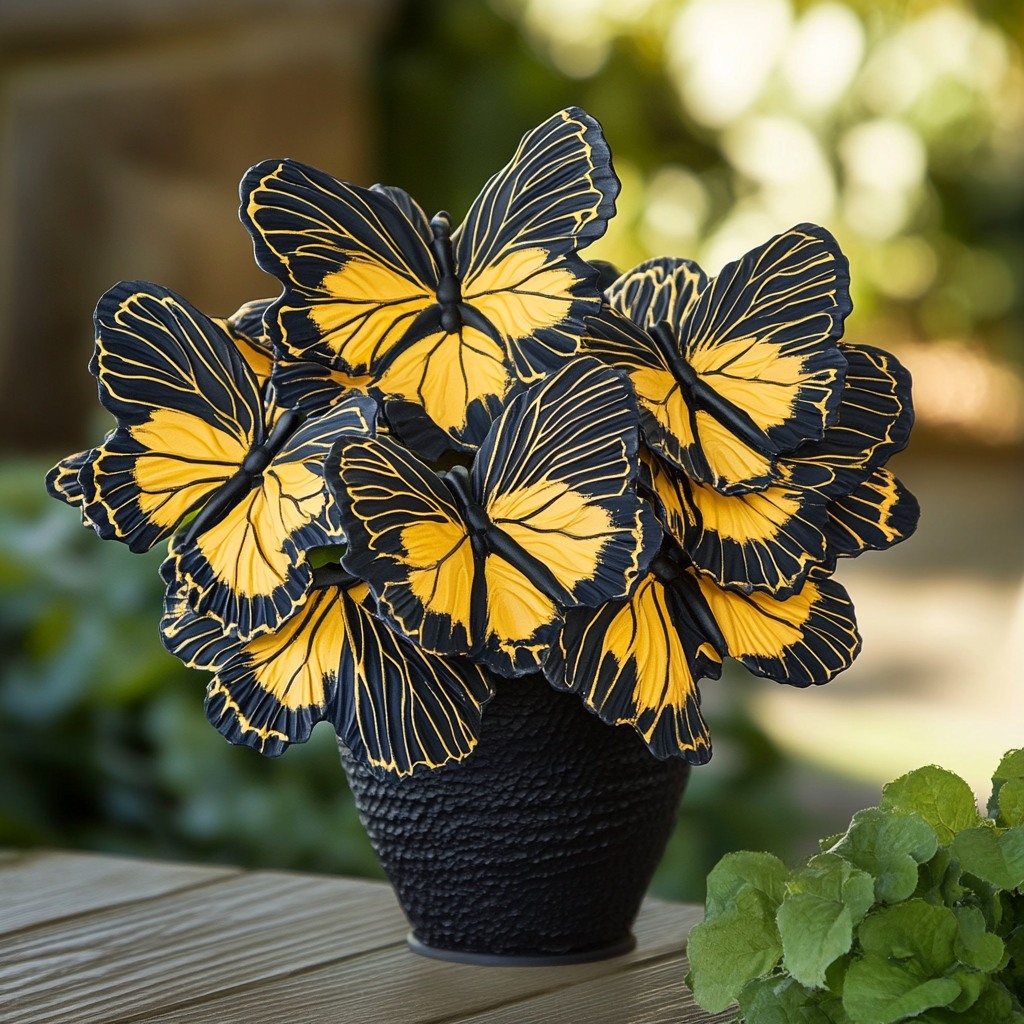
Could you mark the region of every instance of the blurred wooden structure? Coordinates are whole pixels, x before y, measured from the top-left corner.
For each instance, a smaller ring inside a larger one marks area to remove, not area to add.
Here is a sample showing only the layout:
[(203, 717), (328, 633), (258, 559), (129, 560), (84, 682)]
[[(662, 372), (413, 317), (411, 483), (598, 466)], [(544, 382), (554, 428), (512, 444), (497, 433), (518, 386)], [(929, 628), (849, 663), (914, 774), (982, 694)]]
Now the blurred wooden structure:
[(237, 220), (237, 187), (244, 170), (261, 159), (287, 155), (322, 167), (335, 175), (371, 184), (374, 161), (373, 71), (375, 51), (394, 4), (388, 0), (5, 0), (0, 5), (0, 237), (0, 446), (5, 450), (64, 454), (74, 443), (100, 440), (88, 426), (96, 417), (95, 384), (85, 369), (91, 352), (93, 308), (101, 293), (121, 278), (150, 280), (172, 288), (212, 315), (226, 315), (244, 300), (277, 293), (277, 283), (255, 268), (250, 239)]

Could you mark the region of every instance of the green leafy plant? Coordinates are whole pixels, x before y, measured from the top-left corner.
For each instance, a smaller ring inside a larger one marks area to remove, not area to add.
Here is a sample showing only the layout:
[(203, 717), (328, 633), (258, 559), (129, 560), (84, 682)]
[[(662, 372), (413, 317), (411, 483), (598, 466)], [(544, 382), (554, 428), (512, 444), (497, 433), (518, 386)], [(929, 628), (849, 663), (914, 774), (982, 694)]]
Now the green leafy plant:
[(888, 1024), (910, 1019), (931, 1023), (1017, 1024), (1024, 1021), (1020, 998), (1024, 974), (1024, 749), (1008, 751), (995, 773), (987, 817), (980, 813), (969, 785), (957, 775), (936, 766), (921, 767), (884, 786), (880, 806), (857, 812), (845, 833), (821, 841), (821, 851), (790, 872), (775, 855), (743, 851), (725, 855), (708, 876), (705, 920), (689, 934), (689, 984), (701, 1006), (717, 1012), (738, 1001), (738, 1019), (756, 1024)]

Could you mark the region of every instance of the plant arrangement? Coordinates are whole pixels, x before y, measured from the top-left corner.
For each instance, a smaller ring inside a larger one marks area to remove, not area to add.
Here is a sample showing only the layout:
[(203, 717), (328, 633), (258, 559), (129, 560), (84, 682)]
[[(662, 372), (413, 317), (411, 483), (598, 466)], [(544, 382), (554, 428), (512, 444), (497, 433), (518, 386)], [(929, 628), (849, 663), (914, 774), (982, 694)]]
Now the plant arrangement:
[(851, 664), (861, 646), (849, 597), (833, 576), (838, 560), (895, 544), (915, 529), (918, 504), (884, 464), (906, 444), (912, 421), (909, 375), (890, 354), (840, 340), (851, 303), (847, 262), (829, 232), (808, 223), (783, 231), (710, 278), (690, 259), (657, 257), (623, 274), (580, 253), (605, 231), (620, 186), (598, 121), (570, 107), (525, 135), (510, 162), (487, 182), (458, 228), (443, 211), (430, 219), (407, 193), (391, 186), (356, 187), (288, 158), (259, 163), (242, 178), (240, 218), (253, 238), (256, 262), (281, 284), (278, 296), (248, 303), (228, 318), (210, 317), (158, 284), (122, 281), (97, 303), (91, 371), (115, 424), (101, 444), (63, 459), (46, 477), (49, 493), (78, 509), (85, 525), (140, 552), (168, 540), (161, 639), (185, 664), (210, 673), (206, 715), (227, 739), (276, 756), (327, 720), (359, 761), (381, 776), (404, 778), (469, 758), (496, 681), (540, 674), (610, 724), (635, 729), (655, 756), (704, 764), (712, 754), (697, 687), (731, 657), (756, 674), (796, 686), (824, 683)]
[(1024, 750), (1012, 750), (1004, 756), (995, 774), (987, 818), (980, 814), (968, 783), (951, 772), (931, 765), (911, 772), (883, 787), (881, 805), (855, 813), (846, 833), (822, 840), (821, 851), (791, 871), (769, 853), (740, 852), (726, 855), (709, 875), (705, 920), (691, 931), (688, 948), (691, 972), (687, 980), (698, 1002), (708, 1010), (723, 1010), (738, 999), (737, 1019), (753, 1024), (829, 1021), (833, 1024), (890, 1024), (906, 1020), (937, 1023), (1020, 1024), (1023, 1020), (1021, 959), (1024, 943)]

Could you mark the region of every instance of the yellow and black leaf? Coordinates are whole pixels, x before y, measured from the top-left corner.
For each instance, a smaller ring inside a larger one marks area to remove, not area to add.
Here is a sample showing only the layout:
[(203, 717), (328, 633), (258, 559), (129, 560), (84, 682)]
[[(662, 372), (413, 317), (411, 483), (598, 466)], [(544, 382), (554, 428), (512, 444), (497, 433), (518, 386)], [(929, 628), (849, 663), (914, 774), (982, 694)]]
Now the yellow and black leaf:
[(365, 582), (350, 587), (342, 602), (348, 640), (343, 650), (340, 676), (345, 690), (339, 689), (332, 721), (340, 737), (358, 758), (376, 771), (405, 777), (421, 767), (433, 769), (464, 758), (472, 752), (478, 740), (483, 705), (492, 695), (492, 686), (483, 667), (463, 658), (443, 658), (423, 650), (388, 627), (376, 614), (376, 605)]
[(836, 417), (847, 363), (837, 343), (850, 307), (848, 266), (833, 237), (822, 228), (804, 223), (768, 241), (727, 266), (708, 284), (697, 265), (685, 260), (653, 259), (622, 276), (608, 292), (609, 307), (588, 322), (585, 350), (628, 371), (638, 395), (644, 432), (649, 445), (695, 480), (728, 494), (763, 488), (773, 481), (776, 457), (822, 435)]
[(143, 551), (170, 534), (189, 514), (202, 506), (236, 474), (249, 453), (267, 442), (262, 399), (257, 381), (228, 332), (172, 292), (144, 282), (122, 282), (103, 295), (95, 312), (96, 344), (89, 370), (98, 378), (100, 402), (117, 420), (117, 427), (78, 472), (86, 512), (102, 538), (122, 540), (134, 551)]
[(778, 600), (761, 590), (749, 593), (721, 588), (708, 576), (691, 569), (723, 639), (727, 653), (755, 674), (799, 687), (826, 683), (836, 674), (850, 666), (860, 649), (861, 643), (854, 616), (854, 610), (846, 591), (819, 566), (811, 570), (801, 590), (784, 600)]
[(186, 529), (170, 539), (167, 570), (185, 582), (193, 609), (200, 614), (213, 616), (243, 639), (271, 630), (292, 615), (312, 584), (312, 570), (305, 555), (309, 549), (336, 543), (343, 537), (337, 507), (323, 481), (323, 464), (334, 442), (345, 433), (373, 433), (377, 408), (373, 400), (363, 396), (350, 396), (321, 416), (303, 422), (283, 441), (250, 486), (221, 511), (212, 500)]
[(517, 382), (534, 382), (577, 352), (584, 317), (601, 307), (595, 272), (576, 252), (603, 233), (619, 188), (599, 123), (575, 107), (558, 113), (525, 136), (509, 164), (490, 179), (472, 205), (463, 226), (453, 231), (446, 212), (428, 220), (414, 200), (397, 188), (358, 188), (294, 161), (266, 161), (253, 167), (243, 179), (241, 217), (253, 236), (258, 264), (283, 282), (284, 292), (267, 313), (284, 358), (319, 362), (351, 376), (370, 375), (384, 395), (419, 403), (427, 415), (464, 447), (475, 448), (481, 441), (480, 423), (489, 424)]
[(850, 493), (830, 501), (827, 506), (828, 517), (825, 532), (830, 566), (839, 557), (854, 557), (867, 550), (878, 550), (887, 548), (906, 539), (916, 530), (921, 510), (916, 498), (889, 470), (880, 467)]
[(886, 547), (908, 536), (916, 526), (917, 505), (905, 489), (876, 468), (907, 443), (913, 417), (909, 375), (892, 355), (867, 346), (842, 346), (849, 365), (836, 423), (826, 428), (823, 438), (776, 457), (775, 480), (762, 490), (725, 496), (706, 484), (696, 483), (651, 452), (643, 456), (642, 473), (666, 530), (679, 541), (696, 566), (727, 588), (765, 590), (780, 599), (798, 590), (811, 567), (872, 547)]
[(264, 316), (273, 299), (267, 299), (248, 301), (227, 318), (213, 320), (224, 328), (237, 344), (243, 357), (255, 376), (261, 389), (270, 381), (274, 363), (273, 347), (264, 323)]
[(45, 478), (45, 484), (48, 494), (72, 507), (82, 509), (84, 500), (79, 474), (83, 466), (95, 457), (95, 452), (92, 448), (81, 452), (75, 453), (63, 459), (50, 469)]
[(843, 392), (836, 422), (827, 428), (821, 440), (807, 443), (784, 457), (790, 466), (801, 465), (806, 483), (831, 498), (850, 493), (878, 467), (906, 446), (914, 420), (910, 375), (894, 356), (871, 345), (840, 345), (848, 363)]
[(652, 562), (651, 569), (627, 599), (608, 602), (596, 609), (582, 608), (568, 612), (558, 643), (553, 646), (544, 671), (553, 685), (579, 694), (587, 707), (610, 725), (631, 725), (643, 738), (656, 757), (679, 756), (694, 764), (705, 764), (711, 756), (711, 738), (700, 708), (699, 679), (720, 677), (722, 659), (715, 647), (719, 637), (695, 580), (667, 556), (661, 554)]
[(565, 606), (594, 605), (626, 593), (643, 574), (660, 541), (661, 531), (636, 492), (639, 444), (635, 398), (624, 376), (590, 359), (579, 358), (514, 401), (488, 435), (477, 454), (470, 473), (472, 489), (493, 525), (547, 567), (566, 596)]
[(338, 667), (345, 640), (344, 626), (338, 605), (341, 596), (313, 589), (297, 612), (271, 633), (257, 636), (247, 641), (235, 641), (231, 655), (224, 660), (208, 684), (205, 706), (208, 720), (229, 742), (250, 746), (267, 756), (278, 756), (292, 743), (306, 742), (316, 723), (326, 717), (338, 694)]
[(258, 381), (226, 330), (170, 291), (144, 283), (121, 283), (104, 296), (96, 309), (97, 343), (91, 366), (99, 381), (101, 402), (117, 419), (117, 427), (79, 469), (83, 516), (104, 538), (120, 539), (139, 552), (186, 524), (172, 539), (168, 571), (184, 580), (192, 610), (213, 616), (243, 639), (270, 630), (290, 615), (311, 582), (303, 549), (338, 538), (337, 511), (323, 483), (321, 462), (341, 431), (372, 430), (377, 405), (366, 396), (347, 399), (321, 418), (301, 424), (296, 413), (265, 411)]
[(279, 404), (307, 415), (319, 415), (341, 400), (354, 393), (370, 394), (375, 379), (370, 374), (353, 374), (312, 360), (298, 360), (283, 356), (275, 360), (272, 377), (275, 397)]
[(560, 625), (564, 609), (624, 597), (642, 574), (661, 533), (635, 492), (637, 439), (635, 401), (624, 377), (592, 360), (579, 359), (518, 396), (491, 427), (468, 472), (459, 467), (440, 475), (387, 438), (341, 440), (328, 460), (326, 476), (340, 504), (349, 548), (342, 563), (348, 571), (368, 581), (384, 616), (403, 634), (425, 649), (442, 654), (470, 654), (504, 676), (539, 670)]
[[(452, 442), (451, 436), (430, 420), (418, 404), (401, 399), (384, 400), (379, 424), (380, 429), (392, 436), (422, 458), (431, 463), (452, 462), (466, 462), (466, 456)], [(478, 436), (485, 437), (490, 425), (482, 423), (472, 425)]]
[(700, 294), (707, 288), (708, 280), (703, 270), (693, 261), (680, 258), (655, 258), (642, 263), (628, 273), (621, 275), (606, 288), (606, 298), (610, 306), (648, 333), (657, 325), (664, 322), (673, 325), (682, 325)]
[(244, 642), (226, 635), (215, 620), (195, 615), (180, 596), (169, 590), (161, 632), (168, 649), (190, 666), (216, 672), (207, 689), (206, 709), (209, 720), (230, 742), (251, 746), (267, 756), (278, 756), (292, 743), (306, 742), (318, 721), (330, 721), (345, 744), (377, 772), (405, 776), (421, 768), (435, 768), (466, 757), (476, 745), (482, 705), (490, 696), (490, 685), (482, 669), (466, 661), (445, 660), (420, 650), (378, 620), (366, 584), (329, 569), (317, 572), (317, 582), (296, 614), (271, 633)]
[(191, 608), (184, 589), (165, 561), (160, 568), (165, 588), (159, 631), (164, 647), (188, 668), (216, 671), (243, 643), (225, 630), (222, 623), (211, 617), (197, 615)]
[(349, 544), (343, 563), (348, 571), (369, 581), (391, 623), (423, 649), (442, 654), (467, 654), (475, 642), (471, 625), (475, 567), (473, 542), (454, 495), (443, 479), (411, 453), (386, 437), (368, 438), (355, 437), (340, 440), (326, 462), (325, 476), (342, 510), (342, 525)]
[[(355, 376), (319, 363), (282, 358), (275, 363), (273, 381), (276, 399), (287, 408), (293, 408), (307, 415), (320, 415), (337, 402), (354, 393), (368, 394), (381, 398), (370, 375)], [(426, 414), (420, 404), (403, 399), (391, 399), (380, 402), (384, 417), (377, 424), (428, 461), (435, 461), (461, 448), (448, 433), (440, 428)], [(484, 437), (491, 420), (478, 405), (467, 412), (467, 430), (474, 436)]]
[(814, 478), (806, 468), (780, 459), (777, 468), (778, 481), (763, 489), (739, 494), (725, 495), (706, 484), (697, 483), (649, 451), (641, 459), (641, 479), (654, 499), (653, 504), (666, 530), (678, 542), (697, 568), (711, 575), (719, 585), (730, 589), (763, 590), (781, 599), (799, 590), (810, 568), (826, 561), (827, 498), (809, 485)]

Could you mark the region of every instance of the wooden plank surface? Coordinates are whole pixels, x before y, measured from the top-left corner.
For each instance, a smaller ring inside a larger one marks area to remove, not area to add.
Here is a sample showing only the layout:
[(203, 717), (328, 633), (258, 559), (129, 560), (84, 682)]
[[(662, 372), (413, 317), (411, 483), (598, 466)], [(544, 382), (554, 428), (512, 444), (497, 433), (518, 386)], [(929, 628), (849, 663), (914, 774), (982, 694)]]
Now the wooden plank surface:
[(21, 928), (101, 908), (154, 896), (237, 874), (239, 869), (138, 861), (130, 859), (84, 853), (19, 852), (5, 851), (0, 863), (0, 937)]
[(173, 1006), (186, 996), (191, 1002), (211, 997), (229, 989), (250, 987), (271, 978), (400, 940), (404, 932), (404, 919), (387, 886), (270, 872), (253, 872), (223, 878), (202, 886), (112, 907), (19, 932), (0, 940), (0, 999), (5, 1024), (61, 1024), (72, 1021), (100, 1024), (123, 1017)]
[(725, 1024), (735, 1017), (734, 1009), (713, 1016), (697, 1007), (683, 981), (689, 967), (681, 951), (664, 959), (638, 965), (635, 969), (513, 1003), (449, 1022), (449, 1024), (551, 1024), (555, 1022), (585, 1022), (589, 1024), (623, 1024), (637, 1022), (644, 1024)]
[(433, 961), (410, 953), (404, 942), (407, 924), (387, 884), (280, 872), (249, 872), (74, 854), (36, 854), (0, 858), (0, 1018), (7, 1024), (282, 1024), (474, 1022), (504, 1024), (580, 1019), (607, 1024), (723, 1021), (695, 1011), (684, 984), (684, 936), (700, 916), (699, 908), (647, 900), (637, 924), (638, 949), (626, 956), (598, 963), (552, 968), (484, 968)]
[(409, 952), (399, 931), (397, 944), (362, 956), (335, 961), (308, 973), (277, 978), (269, 984), (239, 990), (203, 1006), (184, 1005), (169, 1013), (149, 1018), (155, 1024), (182, 1024), (202, 1020), (260, 1024), (278, 1024), (280, 1007), (287, 1006), (294, 1021), (316, 1020), (325, 1024), (376, 1024), (380, 1022), (411, 1024), (460, 1019), (485, 1010), (594, 979), (627, 973), (638, 965), (681, 949), (686, 930), (699, 917), (694, 910), (649, 900), (636, 924), (637, 949), (624, 957), (594, 963), (560, 967), (521, 968), (468, 966), (431, 960)]

